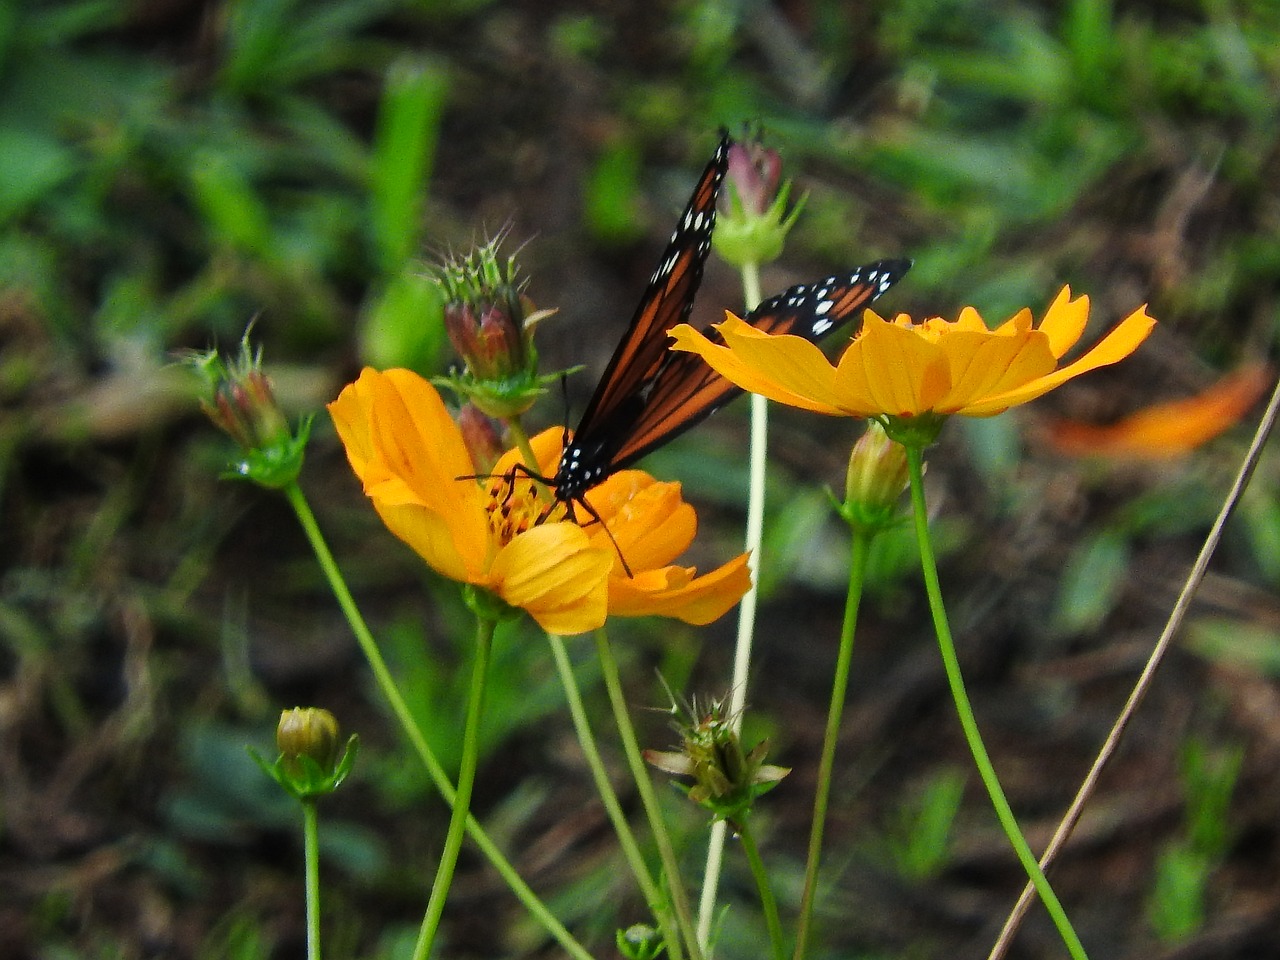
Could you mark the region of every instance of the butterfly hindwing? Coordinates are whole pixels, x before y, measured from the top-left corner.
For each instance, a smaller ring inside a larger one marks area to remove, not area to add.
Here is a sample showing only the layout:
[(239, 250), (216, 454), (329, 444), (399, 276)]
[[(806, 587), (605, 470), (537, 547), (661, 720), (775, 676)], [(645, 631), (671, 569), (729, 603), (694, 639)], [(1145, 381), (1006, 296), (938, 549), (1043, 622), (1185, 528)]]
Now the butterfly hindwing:
[[(716, 373), (696, 353), (668, 352), (667, 358), (646, 387), (623, 442), (613, 452), (613, 470), (621, 469), (706, 419), (743, 391)], [(831, 276), (819, 281), (798, 285), (764, 301), (744, 318), (752, 326), (774, 335), (793, 334), (815, 342), (855, 318), (859, 310), (870, 304), (900, 279), (912, 265), (908, 259), (878, 261), (855, 269), (848, 274)], [(714, 341), (721, 339), (713, 327), (703, 332)]]

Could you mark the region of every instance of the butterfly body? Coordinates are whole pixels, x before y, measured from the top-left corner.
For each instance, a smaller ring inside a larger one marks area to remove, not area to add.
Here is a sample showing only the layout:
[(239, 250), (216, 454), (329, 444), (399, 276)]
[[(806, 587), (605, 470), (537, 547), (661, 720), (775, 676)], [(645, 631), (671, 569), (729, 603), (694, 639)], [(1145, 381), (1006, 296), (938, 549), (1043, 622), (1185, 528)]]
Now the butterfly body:
[[(730, 140), (724, 137), (703, 173), (625, 333), (571, 438), (567, 439), (555, 476), (547, 481), (557, 500), (567, 504), (582, 503), (587, 490), (698, 424), (742, 392), (694, 354), (670, 352), (667, 331), (689, 317), (710, 248), (719, 189), (725, 175)], [(881, 260), (817, 282), (798, 285), (764, 301), (744, 319), (769, 334), (795, 334), (815, 341), (849, 320), (903, 276), (911, 264), (909, 260)]]

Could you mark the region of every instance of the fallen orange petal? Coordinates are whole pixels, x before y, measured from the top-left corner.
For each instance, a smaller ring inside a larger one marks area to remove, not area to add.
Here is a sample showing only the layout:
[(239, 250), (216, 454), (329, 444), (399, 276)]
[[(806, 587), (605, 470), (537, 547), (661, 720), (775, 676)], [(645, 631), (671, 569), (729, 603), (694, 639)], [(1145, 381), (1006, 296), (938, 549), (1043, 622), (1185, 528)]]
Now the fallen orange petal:
[(1060, 452), (1070, 455), (1152, 460), (1170, 459), (1184, 455), (1233, 426), (1254, 404), (1272, 381), (1272, 372), (1266, 365), (1252, 364), (1228, 374), (1201, 393), (1189, 398), (1151, 405), (1109, 426), (1097, 426), (1064, 419), (1049, 423), (1049, 440)]

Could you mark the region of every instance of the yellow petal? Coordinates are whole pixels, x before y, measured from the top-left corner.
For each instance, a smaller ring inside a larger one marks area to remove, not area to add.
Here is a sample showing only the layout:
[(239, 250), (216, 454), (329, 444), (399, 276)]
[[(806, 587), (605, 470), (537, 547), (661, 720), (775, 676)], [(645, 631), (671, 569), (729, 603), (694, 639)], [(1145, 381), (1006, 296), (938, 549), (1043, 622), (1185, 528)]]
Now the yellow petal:
[[(678, 483), (660, 482), (642, 471), (628, 470), (615, 474), (588, 493), (587, 499), (600, 516), (604, 530), (592, 529), (592, 541), (597, 547), (614, 546), (632, 571), (649, 570), (669, 564), (690, 546), (696, 534), (697, 522), (695, 509), (683, 501)], [(623, 571), (620, 560), (615, 567), (615, 573)]]
[(526, 610), (545, 631), (565, 635), (587, 632), (602, 626), (607, 616), (608, 575), (613, 563), (611, 551), (592, 546), (586, 533), (573, 523), (545, 523), (516, 536), (497, 555), (490, 570), (488, 587), (509, 604)]
[(1039, 397), (1075, 377), (1100, 367), (1116, 363), (1131, 354), (1147, 338), (1156, 322), (1145, 312), (1145, 305), (1127, 317), (1096, 345), (1076, 361), (1047, 375), (1031, 381), (1018, 388), (994, 395), (967, 407), (962, 412), (968, 415), (981, 416), (991, 415)]
[(945, 350), (913, 329), (886, 322), (868, 311), (861, 333), (845, 352), (839, 363), (837, 384), (844, 413), (855, 416), (869, 416), (883, 413), (895, 416), (913, 416), (929, 410), (947, 391), (950, 385), (950, 375)]
[(680, 324), (668, 331), (674, 340), (671, 349), (697, 353), (715, 370), (727, 379), (743, 389), (789, 405), (816, 412), (837, 413), (834, 391), (834, 369), (819, 349), (799, 336), (771, 336), (755, 329), (730, 313), (727, 320), (715, 327), (727, 344), (723, 346), (714, 343), (687, 324)]
[(632, 578), (615, 576), (609, 579), (609, 607), (612, 614), (624, 616), (657, 615), (675, 618), (691, 624), (700, 625), (712, 622), (732, 608), (750, 587), (750, 574), (747, 565), (748, 554), (742, 554), (719, 568), (700, 577), (694, 577), (692, 568), (669, 567), (641, 573)]
[(1069, 286), (1064, 286), (1047, 311), (1044, 319), (1039, 326), (1040, 331), (1048, 337), (1053, 355), (1059, 359), (1077, 342), (1084, 332), (1088, 318), (1090, 301), (1087, 294), (1071, 301)]
[(390, 532), (403, 541), (431, 567), (446, 577), (460, 583), (472, 583), (483, 584), (485, 577), (483, 567), (484, 556), (464, 556), (458, 550), (447, 518), (419, 504), (407, 503), (391, 503), (376, 497), (370, 497), (375, 509)]
[(473, 481), (458, 478), (472, 469), (460, 434), (434, 387), (410, 371), (396, 370), (381, 373), (367, 368), (329, 407), (352, 467), (387, 525), (430, 563), (448, 576), (471, 583), (483, 568), (489, 549), (489, 531), (481, 492)]
[(948, 356), (953, 384), (951, 390), (934, 405), (937, 413), (949, 414), (963, 410), (970, 404), (996, 393), (1007, 391), (1053, 371), (1057, 363), (1049, 350), (1047, 338), (1036, 330), (1011, 331), (1007, 334), (954, 332), (939, 343)]

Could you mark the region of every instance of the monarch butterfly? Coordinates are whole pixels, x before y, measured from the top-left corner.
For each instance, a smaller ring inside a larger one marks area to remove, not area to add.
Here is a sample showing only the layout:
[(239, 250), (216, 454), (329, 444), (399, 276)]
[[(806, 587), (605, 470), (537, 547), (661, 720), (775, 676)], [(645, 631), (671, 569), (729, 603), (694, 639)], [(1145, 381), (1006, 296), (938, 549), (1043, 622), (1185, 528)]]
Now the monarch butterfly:
[[(710, 249), (719, 189), (727, 168), (730, 139), (724, 136), (699, 180), (628, 327), (571, 437), (567, 439), (554, 477), (545, 480), (557, 499), (571, 508), (577, 502), (594, 515), (583, 496), (591, 488), (704, 420), (743, 391), (717, 374), (696, 354), (669, 352), (667, 330), (688, 319)], [(815, 283), (797, 285), (763, 302), (744, 319), (768, 333), (793, 333), (815, 341), (853, 317), (856, 311), (887, 291), (910, 268), (910, 260), (881, 260)]]

